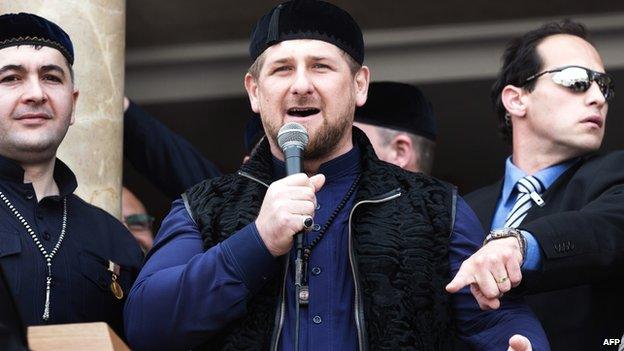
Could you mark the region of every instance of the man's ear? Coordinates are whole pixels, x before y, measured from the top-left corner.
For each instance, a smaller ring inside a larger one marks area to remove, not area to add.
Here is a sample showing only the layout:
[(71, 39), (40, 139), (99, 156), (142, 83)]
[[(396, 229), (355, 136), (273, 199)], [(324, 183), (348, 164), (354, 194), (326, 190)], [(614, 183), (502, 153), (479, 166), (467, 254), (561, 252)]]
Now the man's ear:
[(258, 100), (259, 102), (258, 91), (258, 85), (256, 79), (250, 73), (246, 73), (244, 80), (244, 85), (248, 95), (250, 102), (252, 110), (256, 113), (260, 113), (259, 109), (259, 105)]
[(355, 75), (354, 79), (356, 92), (356, 106), (359, 107), (364, 105), (367, 99), (368, 88), (370, 80), (370, 69), (366, 66), (362, 66)]
[(77, 105), (77, 101), (79, 96), (79, 92), (77, 89), (72, 92), (72, 110), (70, 122), (70, 125), (73, 125), (75, 122), (75, 113)]
[(524, 88), (517, 87), (512, 85), (508, 85), (503, 88), (501, 95), (501, 99), (504, 106), (511, 116), (518, 117), (524, 117), (526, 114), (526, 105), (523, 98), (525, 94)]
[(397, 133), (394, 137), (390, 143), (389, 147), (391, 148), (392, 152), (393, 161), (392, 163), (404, 169), (413, 162), (415, 156), (412, 139), (406, 134), (402, 133)]

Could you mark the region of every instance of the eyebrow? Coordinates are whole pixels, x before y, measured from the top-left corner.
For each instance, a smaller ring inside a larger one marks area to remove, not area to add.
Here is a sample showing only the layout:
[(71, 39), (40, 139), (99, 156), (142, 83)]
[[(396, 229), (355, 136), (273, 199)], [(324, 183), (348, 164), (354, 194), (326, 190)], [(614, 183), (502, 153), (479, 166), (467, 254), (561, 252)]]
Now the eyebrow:
[(18, 65), (8, 64), (10, 65), (6, 65), (1, 68), (0, 69), (0, 74), (2, 74), (8, 71), (15, 71), (24, 72), (25, 70), (25, 69), (22, 65)]
[(52, 71), (60, 73), (63, 77), (65, 76), (65, 72), (62, 67), (58, 66), (58, 65), (51, 64), (49, 65), (45, 65), (40, 68), (40, 71), (44, 72), (50, 72)]
[[(288, 63), (289, 62), (293, 60), (293, 59), (289, 57), (285, 57), (285, 58), (278, 59), (274, 61), (270, 62), (271, 65)], [(332, 61), (332, 59), (328, 57), (322, 56), (312, 56), (307, 58), (310, 60), (313, 61)]]
[(322, 56), (313, 56), (312, 55), (311, 60), (315, 61), (330, 60), (331, 60), (330, 58)]
[(278, 64), (282, 64), (287, 63), (291, 61), (292, 61), (292, 59), (287, 57), (285, 58), (283, 58), (269, 62), (269, 64), (273, 65)]
[[(46, 72), (52, 72), (50, 71), (59, 72), (63, 77), (65, 76), (65, 72), (62, 67), (59, 66), (54, 64), (49, 64), (51, 65), (45, 65), (40, 68), (40, 71), (45, 73)], [(4, 66), (0, 69), (0, 74), (2, 74), (8, 71), (10, 71), (25, 72), (26, 70), (24, 66), (20, 65), (9, 64)]]

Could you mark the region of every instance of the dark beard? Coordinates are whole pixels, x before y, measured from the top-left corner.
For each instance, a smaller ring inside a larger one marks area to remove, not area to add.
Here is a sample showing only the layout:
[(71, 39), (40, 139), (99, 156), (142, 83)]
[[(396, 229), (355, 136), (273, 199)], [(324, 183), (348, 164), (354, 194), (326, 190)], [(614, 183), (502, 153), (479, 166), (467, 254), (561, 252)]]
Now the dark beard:
[[(324, 118), (321, 126), (315, 135), (311, 135), (303, 156), (305, 160), (318, 160), (331, 153), (337, 146), (344, 134), (348, 132), (353, 123), (353, 116), (355, 109), (355, 104), (343, 112), (342, 118), (335, 124), (330, 125), (327, 119)], [(282, 125), (274, 123), (272, 119), (262, 120), (265, 132), (273, 141), (277, 146), (277, 134)], [(315, 102), (306, 97), (302, 97), (297, 100), (298, 105), (306, 105)]]
[(320, 159), (329, 154), (337, 147), (341, 139), (351, 125), (351, 123), (348, 119), (344, 119), (337, 125), (331, 126), (324, 122), (321, 128), (315, 136), (311, 137), (304, 153), (304, 159), (309, 160), (315, 160)]

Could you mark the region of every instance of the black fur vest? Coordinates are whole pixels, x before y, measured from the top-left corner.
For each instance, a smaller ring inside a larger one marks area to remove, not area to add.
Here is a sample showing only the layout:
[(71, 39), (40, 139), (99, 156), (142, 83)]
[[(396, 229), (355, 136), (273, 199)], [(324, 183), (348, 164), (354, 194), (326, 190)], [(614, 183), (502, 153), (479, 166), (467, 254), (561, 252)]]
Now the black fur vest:
[[(357, 275), (356, 289), (359, 287), (363, 318), (363, 345), (366, 350), (445, 350), (450, 348), (451, 338), (450, 305), (444, 287), (449, 280), (448, 245), (453, 223), (456, 190), (449, 185), (419, 173), (412, 173), (378, 160), (372, 147), (362, 132), (354, 128), (354, 141), (361, 149), (362, 175), (356, 195), (352, 226), (352, 243)], [(238, 173), (204, 181), (189, 189), (185, 194), (192, 215), (202, 234), (205, 249), (212, 247), (251, 222), (256, 218), (267, 188), (273, 179), (271, 157), (268, 143), (265, 139), (251, 158)], [(232, 323), (219, 334), (197, 349), (215, 350), (268, 350), (275, 336), (276, 314), (282, 284), (282, 275), (277, 275), (249, 300), (246, 316)], [(381, 202), (367, 200), (389, 198), (388, 194), (400, 195)]]

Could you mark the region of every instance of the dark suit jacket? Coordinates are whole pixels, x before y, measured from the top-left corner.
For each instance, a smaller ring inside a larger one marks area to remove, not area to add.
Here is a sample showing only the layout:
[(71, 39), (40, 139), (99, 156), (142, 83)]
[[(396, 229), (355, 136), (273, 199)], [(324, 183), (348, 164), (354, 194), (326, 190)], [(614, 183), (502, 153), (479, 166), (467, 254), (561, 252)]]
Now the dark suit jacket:
[[(624, 220), (624, 151), (602, 155), (590, 155), (582, 158), (562, 175), (542, 196), (546, 203), (544, 207), (533, 206), (519, 227), (532, 233), (539, 243), (542, 254), (541, 270), (534, 273), (524, 273), (523, 281), (517, 291), (526, 294), (526, 299), (542, 323), (554, 350), (608, 350), (603, 344), (604, 338), (618, 338), (624, 331)], [(476, 213), (485, 229), (489, 229), (502, 187), (502, 180), (465, 196), (466, 200)]]

